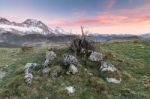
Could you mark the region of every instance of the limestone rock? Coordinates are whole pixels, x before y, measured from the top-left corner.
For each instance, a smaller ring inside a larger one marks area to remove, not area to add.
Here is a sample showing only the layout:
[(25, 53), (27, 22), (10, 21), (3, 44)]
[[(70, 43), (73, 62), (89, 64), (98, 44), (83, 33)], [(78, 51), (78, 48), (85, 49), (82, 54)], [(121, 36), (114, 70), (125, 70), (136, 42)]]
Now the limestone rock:
[(24, 79), (27, 84), (27, 85), (31, 85), (32, 83), (33, 76), (32, 73), (32, 69), (34, 69), (39, 65), (36, 63), (27, 63), (24, 68)]
[(64, 64), (64, 65), (68, 65), (72, 64), (78, 66), (80, 65), (78, 60), (75, 56), (71, 55), (65, 55), (63, 60)]
[(32, 85), (32, 83), (33, 75), (30, 73), (26, 74), (25, 74), (24, 78), (26, 83), (28, 84), (26, 85)]
[(101, 61), (101, 64), (100, 71), (105, 72), (105, 71), (109, 71), (113, 72), (118, 71), (116, 67), (110, 63), (108, 62), (103, 61), (102, 63)]
[(54, 60), (57, 56), (55, 53), (56, 52), (50, 51), (49, 50), (46, 54), (45, 59), (44, 66), (48, 66), (49, 63)]
[(108, 81), (106, 82), (118, 84), (119, 83), (122, 81), (121, 78), (119, 70), (113, 65), (111, 63), (106, 61), (102, 61), (101, 64), (101, 66), (99, 70), (101, 71), (101, 74), (102, 72), (104, 76), (105, 74), (105, 79)]
[(90, 56), (89, 55), (89, 60), (96, 62), (99, 62), (103, 60), (103, 54), (101, 53), (96, 52), (92, 52)]
[(69, 69), (67, 72), (67, 74), (71, 74), (69, 73), (74, 74), (78, 73), (78, 70), (76, 66), (72, 64), (70, 64)]
[(72, 86), (65, 87), (65, 91), (66, 89), (69, 95), (74, 93), (75, 92), (75, 88), (73, 86)]
[(39, 65), (36, 63), (27, 63), (24, 68), (25, 69), (29, 68), (27, 69), (31, 68), (29, 69), (34, 69)]
[(120, 79), (112, 78), (106, 78), (107, 82), (112, 83), (118, 84), (119, 83), (122, 81), (120, 77)]

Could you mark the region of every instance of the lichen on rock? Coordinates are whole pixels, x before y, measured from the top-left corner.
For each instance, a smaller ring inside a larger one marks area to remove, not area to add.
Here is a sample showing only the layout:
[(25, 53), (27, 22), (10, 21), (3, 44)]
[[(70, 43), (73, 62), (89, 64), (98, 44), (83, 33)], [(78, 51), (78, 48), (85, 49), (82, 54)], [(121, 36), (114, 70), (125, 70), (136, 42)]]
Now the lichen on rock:
[(89, 55), (89, 60), (90, 60), (94, 62), (99, 62), (103, 60), (103, 54), (98, 52), (92, 52), (90, 56)]
[(81, 66), (78, 60), (75, 56), (71, 55), (64, 55), (63, 61), (64, 65), (68, 65), (72, 64), (77, 66)]
[(45, 60), (44, 64), (43, 64), (45, 67), (49, 65), (49, 63), (53, 61), (57, 56), (55, 52), (51, 51), (47, 51), (46, 53)]

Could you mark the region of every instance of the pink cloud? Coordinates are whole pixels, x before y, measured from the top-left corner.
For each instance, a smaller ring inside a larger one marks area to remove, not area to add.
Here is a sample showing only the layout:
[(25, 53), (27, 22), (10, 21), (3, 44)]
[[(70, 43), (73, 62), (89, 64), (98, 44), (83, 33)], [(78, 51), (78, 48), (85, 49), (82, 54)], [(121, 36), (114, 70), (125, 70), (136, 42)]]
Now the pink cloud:
[[(98, 26), (107, 25), (105, 26), (110, 25), (108, 26), (112, 25), (116, 25), (129, 24), (127, 25), (136, 24), (140, 24), (145, 22), (150, 21), (150, 3), (147, 3), (143, 5), (132, 9), (124, 9), (112, 11), (110, 11), (98, 13), (97, 14), (96, 16), (85, 16), (82, 11), (80, 14), (80, 10), (77, 14), (77, 16), (75, 16), (72, 20), (62, 19), (58, 21), (57, 19), (58, 24), (57, 22), (58, 26), (59, 24), (63, 26), (74, 26), (87, 25)], [(115, 4), (116, 0), (110, 0), (110, 4), (108, 5), (112, 5)], [(112, 3), (113, 2), (115, 3)]]

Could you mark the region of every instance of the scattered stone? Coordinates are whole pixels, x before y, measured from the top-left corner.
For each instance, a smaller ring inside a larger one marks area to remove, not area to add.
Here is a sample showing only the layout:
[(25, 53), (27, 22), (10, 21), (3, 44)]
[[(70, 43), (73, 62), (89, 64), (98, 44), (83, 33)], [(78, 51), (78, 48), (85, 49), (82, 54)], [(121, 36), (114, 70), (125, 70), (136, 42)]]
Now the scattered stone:
[(44, 65), (45, 67), (49, 65), (50, 62), (54, 60), (57, 56), (55, 53), (56, 52), (50, 51), (49, 50), (46, 54), (45, 60), (46, 59), (44, 63)]
[(33, 77), (32, 73), (32, 69), (34, 69), (39, 65), (36, 63), (27, 63), (24, 68), (24, 79), (27, 84), (28, 85), (32, 85), (32, 81)]
[(118, 71), (115, 66), (108, 62), (103, 61), (102, 63), (101, 61), (101, 64), (100, 71), (105, 72), (105, 71), (109, 71), (113, 72)]
[(65, 88), (67, 91), (69, 95), (74, 93), (75, 92), (75, 88), (71, 86), (67, 86), (69, 87), (65, 87)]
[(113, 83), (117, 84), (121, 82), (122, 81), (121, 78), (119, 80), (115, 78), (106, 78), (106, 79), (109, 83)]
[(103, 60), (103, 54), (101, 53), (96, 52), (92, 52), (90, 56), (89, 55), (89, 60), (96, 62), (99, 62)]
[(102, 71), (100, 72), (104, 74), (102, 75), (105, 75), (107, 82), (112, 83), (118, 84), (119, 83), (123, 80), (121, 80), (120, 74), (117, 68), (109, 62), (103, 61), (101, 62), (101, 66), (99, 70)]
[(33, 75), (30, 73), (26, 74), (25, 74), (24, 78), (26, 83), (28, 84), (26, 85), (32, 85), (32, 83)]
[(29, 68), (27, 69), (31, 68), (29, 69), (34, 69), (39, 66), (38, 65), (37, 63), (27, 63), (24, 68), (25, 69)]
[(78, 60), (75, 56), (71, 55), (65, 55), (63, 60), (64, 64), (64, 65), (68, 65), (72, 64), (78, 66), (80, 66), (80, 64)]
[(78, 73), (78, 70), (76, 66), (72, 64), (70, 64), (69, 69), (67, 72), (68, 76), (71, 72), (71, 74), (75, 74)]

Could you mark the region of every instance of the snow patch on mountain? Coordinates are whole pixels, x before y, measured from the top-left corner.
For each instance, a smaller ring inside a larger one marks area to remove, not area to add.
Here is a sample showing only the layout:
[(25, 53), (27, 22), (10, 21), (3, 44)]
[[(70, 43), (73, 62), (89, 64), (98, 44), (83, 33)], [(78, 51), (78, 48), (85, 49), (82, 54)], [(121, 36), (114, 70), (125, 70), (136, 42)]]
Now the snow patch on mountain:
[(24, 35), (29, 34), (34, 34), (49, 35), (65, 35), (69, 33), (65, 31), (61, 28), (59, 27), (50, 28), (42, 22), (34, 19), (28, 19), (21, 23), (19, 23), (11, 22), (4, 18), (0, 18), (0, 31), (1, 31), (0, 33), (8, 32), (13, 33)]
[(13, 29), (24, 33), (28, 32), (32, 32), (43, 33), (43, 30), (41, 28), (37, 27), (28, 27), (16, 26), (12, 25), (0, 24), (0, 28), (4, 29), (6, 31), (12, 31)]

